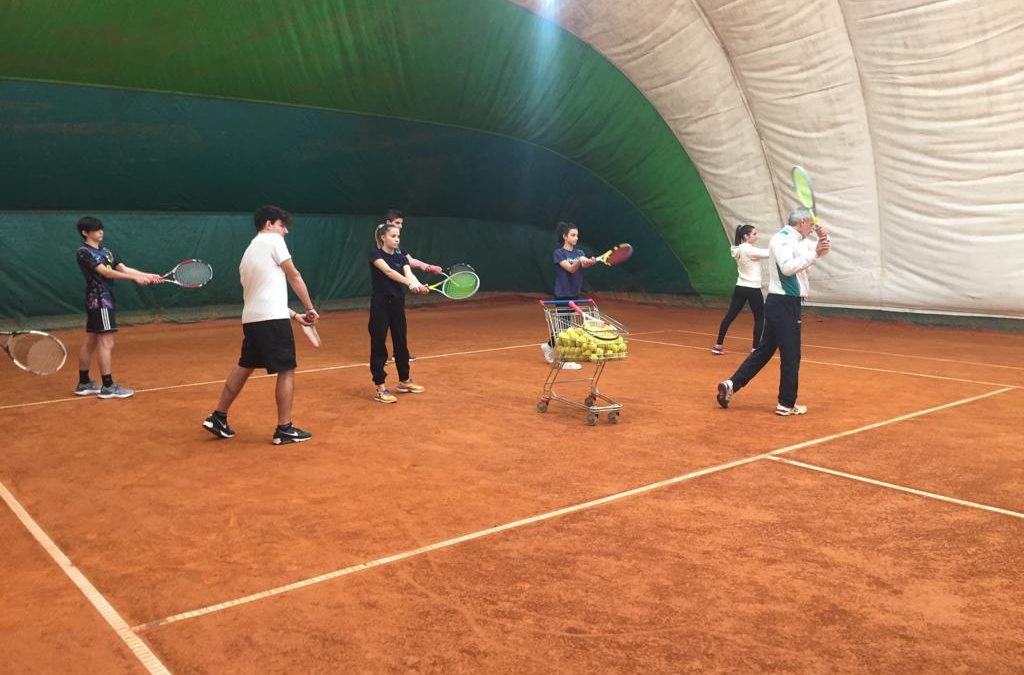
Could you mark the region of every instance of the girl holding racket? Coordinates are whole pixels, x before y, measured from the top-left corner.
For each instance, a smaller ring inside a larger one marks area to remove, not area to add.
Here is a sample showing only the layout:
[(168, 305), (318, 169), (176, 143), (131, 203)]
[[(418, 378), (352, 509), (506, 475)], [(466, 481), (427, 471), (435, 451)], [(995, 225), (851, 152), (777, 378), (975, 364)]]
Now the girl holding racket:
[(769, 250), (754, 247), (758, 237), (758, 231), (752, 224), (741, 224), (735, 230), (735, 244), (731, 249), (731, 254), (737, 265), (738, 277), (728, 310), (720, 325), (716, 342), (711, 349), (712, 354), (719, 355), (724, 353), (723, 343), (728, 329), (743, 308), (744, 304), (749, 304), (754, 317), (753, 340), (752, 348), (756, 348), (763, 330), (764, 318), (764, 302), (761, 290), (762, 278), (760, 261), (768, 258)]
[[(559, 221), (555, 227), (556, 239), (561, 245), (553, 252), (552, 257), (555, 269), (554, 300), (573, 300), (578, 298), (582, 289), (583, 275), (582, 270), (597, 263), (594, 257), (587, 257), (584, 251), (576, 247), (579, 239), (579, 229), (573, 222)], [(540, 345), (547, 363), (553, 363), (555, 335), (550, 335), (549, 341)], [(582, 367), (576, 362), (564, 362), (562, 369), (576, 370)]]
[(409, 355), (407, 343), (407, 325), (405, 313), (405, 294), (407, 290), (416, 293), (425, 293), (429, 290), (418, 281), (412, 273), (408, 258), (399, 248), (400, 240), (400, 228), (394, 224), (378, 228), (375, 235), (376, 245), (369, 253), (372, 289), (368, 328), (371, 340), (370, 369), (376, 389), (374, 401), (389, 404), (398, 400), (385, 384), (386, 379), (385, 366), (388, 360), (386, 338), (390, 330), (399, 382), (394, 391), (400, 393), (423, 393), (424, 387), (412, 382), (410, 376)]

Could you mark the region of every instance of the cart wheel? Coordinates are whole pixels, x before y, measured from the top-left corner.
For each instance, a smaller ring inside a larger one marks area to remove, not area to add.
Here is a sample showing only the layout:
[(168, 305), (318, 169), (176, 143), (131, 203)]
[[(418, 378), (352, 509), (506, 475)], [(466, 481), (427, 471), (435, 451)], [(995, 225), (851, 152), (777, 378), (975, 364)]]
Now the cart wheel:
[(617, 424), (619, 420), (619, 411), (614, 411), (609, 413), (608, 414), (607, 419), (608, 423), (613, 424)]
[(596, 397), (592, 394), (588, 395), (586, 399), (584, 400), (584, 404), (589, 407), (594, 405), (596, 401)]
[(596, 425), (598, 419), (598, 415), (594, 413), (589, 413), (586, 418), (586, 423), (588, 426), (592, 426)]
[(545, 413), (548, 408), (548, 401), (542, 400), (536, 404), (536, 408), (539, 413)]

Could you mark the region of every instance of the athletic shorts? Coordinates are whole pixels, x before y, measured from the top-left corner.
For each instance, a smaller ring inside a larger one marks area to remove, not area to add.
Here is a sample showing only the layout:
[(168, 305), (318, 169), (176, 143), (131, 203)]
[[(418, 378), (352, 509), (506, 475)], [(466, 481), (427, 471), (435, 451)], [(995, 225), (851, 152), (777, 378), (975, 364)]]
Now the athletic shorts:
[(297, 368), (294, 338), (289, 319), (277, 319), (242, 324), (244, 336), (238, 366), (245, 368), (265, 368), (269, 375)]
[(115, 332), (118, 330), (116, 321), (115, 310), (110, 308), (101, 308), (97, 309), (87, 309), (86, 332), (91, 333), (100, 333)]

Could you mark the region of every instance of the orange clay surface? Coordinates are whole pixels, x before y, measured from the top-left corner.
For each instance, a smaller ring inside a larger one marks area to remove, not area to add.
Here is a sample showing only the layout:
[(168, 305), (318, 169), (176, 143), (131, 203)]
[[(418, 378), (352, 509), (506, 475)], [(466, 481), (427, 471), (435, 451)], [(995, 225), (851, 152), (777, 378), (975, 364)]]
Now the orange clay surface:
[[(749, 313), (733, 323), (723, 357), (709, 354), (721, 312), (608, 302), (600, 308), (632, 329), (629, 358), (608, 365), (598, 386), (624, 405), (619, 423), (585, 426), (584, 413), (553, 401), (545, 415), (535, 411), (548, 370), (537, 347), (547, 328), (536, 300), (506, 300), (436, 306), (409, 311), (413, 378), (428, 389), (389, 406), (372, 402), (365, 312), (328, 314), (318, 327), (325, 346), (315, 352), (297, 331), (299, 362), (294, 422), (315, 435), (307, 444), (272, 446), (274, 377), (253, 378), (229, 413), (237, 437), (218, 441), (200, 428), (237, 356), (242, 331), (235, 321), (125, 327), (117, 335), (114, 376), (138, 393), (127, 401), (73, 398), (81, 332), (61, 333), (72, 355), (61, 374), (40, 379), (0, 362), (0, 421), (10, 431), (0, 462), (0, 483), (173, 673), (549, 672), (1019, 672), (1024, 659), (1024, 439), (1024, 337), (1012, 334), (804, 317), (800, 398), (810, 414), (788, 419), (773, 415), (779, 368), (776, 359), (723, 411), (714, 401), (715, 384), (729, 376), (749, 350)], [(146, 668), (10, 510), (1, 506), (0, 671), (13, 672), (145, 673)], [(582, 401), (588, 390), (582, 381), (555, 389)], [(581, 508), (585, 503), (646, 486), (637, 493)]]

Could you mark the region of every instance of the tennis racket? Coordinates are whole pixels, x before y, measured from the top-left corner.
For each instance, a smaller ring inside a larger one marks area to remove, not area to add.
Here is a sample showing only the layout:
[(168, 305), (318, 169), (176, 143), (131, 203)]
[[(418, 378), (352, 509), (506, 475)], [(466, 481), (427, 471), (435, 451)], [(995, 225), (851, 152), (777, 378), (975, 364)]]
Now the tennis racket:
[(810, 177), (806, 170), (801, 166), (797, 165), (792, 168), (792, 173), (794, 188), (797, 198), (801, 205), (810, 210), (815, 230), (824, 240), (828, 241), (828, 234), (821, 235), (819, 229), (819, 223), (816, 211), (816, 201)]
[(597, 261), (609, 266), (616, 266), (628, 260), (633, 255), (633, 248), (631, 244), (626, 243), (622, 243), (610, 249), (596, 258)]
[(426, 287), (430, 290), (441, 292), (444, 296), (454, 300), (464, 300), (475, 294), (479, 288), (480, 282), (479, 278), (471, 266), (460, 263), (452, 267), (447, 274), (442, 273), (446, 279)]
[(311, 325), (301, 325), (302, 331), (314, 348), (319, 348), (321, 345), (321, 339), (315, 327)]
[(0, 332), (0, 338), (4, 338), (2, 348), (16, 366), (28, 372), (39, 375), (47, 375), (59, 371), (65, 363), (67, 356), (67, 350), (61, 341), (55, 337), (45, 332), (30, 330), (31, 331)]
[(800, 204), (811, 211), (814, 224), (818, 225), (818, 219), (816, 213), (816, 205), (814, 193), (810, 177), (806, 170), (801, 166), (797, 165), (792, 168), (792, 174), (795, 193)]
[(210, 265), (200, 260), (194, 259), (188, 259), (179, 263), (170, 271), (162, 276), (164, 280), (185, 288), (199, 288), (207, 284), (213, 277), (213, 271)]

